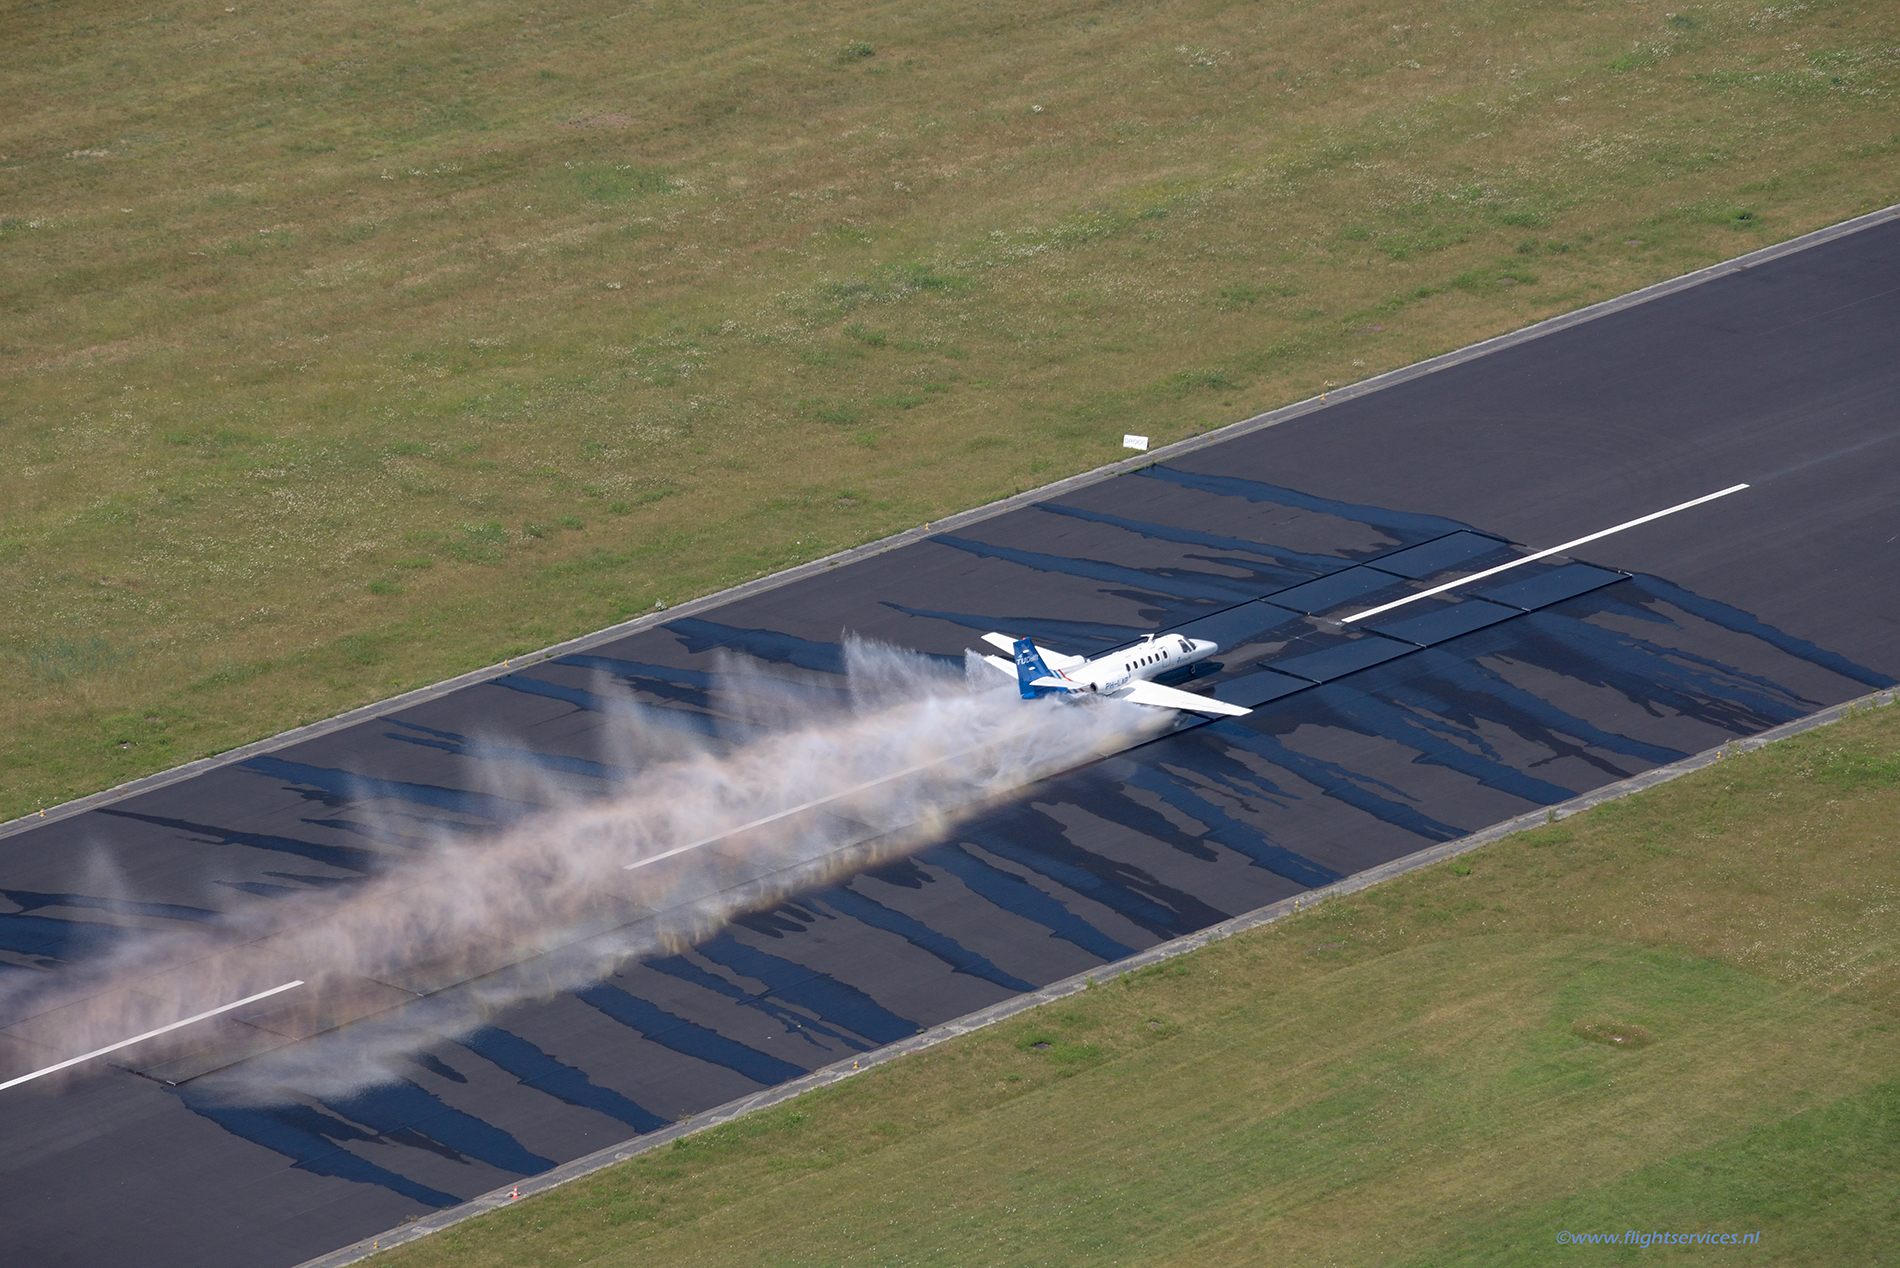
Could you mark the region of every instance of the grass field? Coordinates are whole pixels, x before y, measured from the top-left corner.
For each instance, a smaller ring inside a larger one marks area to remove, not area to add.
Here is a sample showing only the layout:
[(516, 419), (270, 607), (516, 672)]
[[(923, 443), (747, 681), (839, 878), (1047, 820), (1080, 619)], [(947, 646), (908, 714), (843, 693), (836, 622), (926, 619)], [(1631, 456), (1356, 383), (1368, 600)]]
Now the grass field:
[[(1795, 738), (1232, 939), (697, 1136), (375, 1259), (394, 1268), (644, 1264), (1520, 1264), (1531, 1260), (1886, 1265), (1900, 1242), (1900, 947), (1900, 708), (1887, 707)], [(1557, 1233), (1760, 1231), (1755, 1246), (1620, 1248), (1559, 1246)]]
[(1168, 441), (1888, 203), (1897, 187), (1900, 10), (1876, 0), (1665, 6), (1616, 0), (1082, 4), (571, 4), (552, 11), (482, 3), (46, 4), (5, 4), (0, 127), (0, 497), (1, 817), (19, 814), (1102, 463), (1131, 429)]
[[(2, 819), (1103, 463), (1127, 430), (1169, 441), (1893, 202), (1900, 184), (1900, 9), (1872, 0), (1684, 5), (1598, 0), (975, 5), (574, 3), (554, 11), (479, 3), (0, 4), (0, 437)], [(1038, 1262), (1516, 1264), (1540, 1252), (1620, 1262), (1621, 1251), (1557, 1246), (1557, 1231), (1763, 1230), (1760, 1245), (1699, 1252), (1790, 1265), (1888, 1261), (1900, 1230), (1896, 815), (1900, 802), (1900, 711), (1885, 709), (1343, 901), (689, 1141), (389, 1256), (393, 1264)]]

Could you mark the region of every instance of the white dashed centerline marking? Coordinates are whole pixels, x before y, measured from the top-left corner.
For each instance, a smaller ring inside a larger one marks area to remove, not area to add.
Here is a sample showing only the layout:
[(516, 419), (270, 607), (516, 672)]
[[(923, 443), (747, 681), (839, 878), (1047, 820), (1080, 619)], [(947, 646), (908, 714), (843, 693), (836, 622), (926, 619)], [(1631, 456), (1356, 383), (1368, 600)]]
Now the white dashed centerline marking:
[(1679, 504), (1520, 558), (1496, 567), (1463, 577), (1342, 619), (1342, 624), (1350, 624), (1497, 574), (1611, 535), (1747, 489), (1751, 485), (1743, 483)]
[(622, 866), (624, 870), (635, 870), (692, 851), (750, 830), (761, 827), (925, 770), (978, 752), (993, 744), (985, 743), (944, 757), (934, 758), (846, 790), (803, 803), (697, 841), (653, 854)]
[(269, 989), (228, 1004), (202, 1012), (186, 1018), (4, 1082), (0, 1082), (0, 1091), (79, 1064), (89, 1060), (272, 996), (305, 984), (303, 980), (296, 980)]

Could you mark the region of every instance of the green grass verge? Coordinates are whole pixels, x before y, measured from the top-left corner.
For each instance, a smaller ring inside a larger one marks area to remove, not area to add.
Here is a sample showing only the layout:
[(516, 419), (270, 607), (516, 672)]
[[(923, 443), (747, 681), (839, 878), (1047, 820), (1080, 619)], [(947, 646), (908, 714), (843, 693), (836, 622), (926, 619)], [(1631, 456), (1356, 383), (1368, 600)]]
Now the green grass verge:
[(1762, 7), (1586, 0), (1423, 0), (1407, 8), (1170, 0), (1145, 5), (571, 4), (546, 12), (477, 3), (186, 6), (101, 0), (84, 6), (11, 5), (0, 51), (0, 426), (8, 461), (0, 466), (0, 818), (25, 812), (1102, 463), (1131, 429), (1166, 442), (1867, 210), (1893, 199), (1900, 160), (1892, 114), (1900, 9), (1870, 0)]
[[(1232, 939), (691, 1138), (375, 1259), (394, 1268), (666, 1263), (772, 1265), (1030, 1263), (1516, 1264), (1535, 1258), (1805, 1264), (1888, 1263), (1900, 1229), (1900, 861), (1891, 844), (1900, 801), (1900, 709), (1886, 708), (1807, 734)], [(1760, 1231), (1755, 1246), (1619, 1248), (1560, 1246), (1557, 1233)]]

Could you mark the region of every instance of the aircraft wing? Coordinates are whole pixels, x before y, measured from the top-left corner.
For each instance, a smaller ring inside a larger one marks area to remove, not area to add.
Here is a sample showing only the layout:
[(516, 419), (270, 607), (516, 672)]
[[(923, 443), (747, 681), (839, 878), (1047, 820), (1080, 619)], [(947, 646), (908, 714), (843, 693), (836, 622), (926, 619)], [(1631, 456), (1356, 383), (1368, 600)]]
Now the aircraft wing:
[[(1067, 655), (1044, 648), (1038, 645), (1037, 649), (1047, 667), (1058, 672), (1086, 663), (1086, 658)], [(983, 641), (987, 642), (1010, 655), (1013, 662), (1015, 639), (1007, 635), (995, 631), (982, 635)]]
[(1144, 680), (1137, 680), (1115, 694), (1117, 698), (1143, 705), (1225, 716), (1241, 716), (1253, 711), (1205, 696), (1179, 690)]

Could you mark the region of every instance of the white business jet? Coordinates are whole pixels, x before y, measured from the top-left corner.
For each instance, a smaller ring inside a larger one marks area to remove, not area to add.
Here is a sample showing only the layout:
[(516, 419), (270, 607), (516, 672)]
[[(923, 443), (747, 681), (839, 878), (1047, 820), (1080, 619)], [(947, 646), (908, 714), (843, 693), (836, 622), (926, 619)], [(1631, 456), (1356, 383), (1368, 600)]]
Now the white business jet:
[(993, 632), (983, 635), (984, 641), (1013, 655), (1013, 662), (985, 654), (982, 660), (1017, 680), (1022, 697), (1030, 700), (1053, 694), (1098, 695), (1142, 705), (1224, 716), (1243, 716), (1252, 710), (1148, 681), (1154, 676), (1203, 659), (1219, 650), (1215, 643), (1174, 634), (1150, 635), (1131, 647), (1090, 659), (1038, 649), (1032, 640)]

